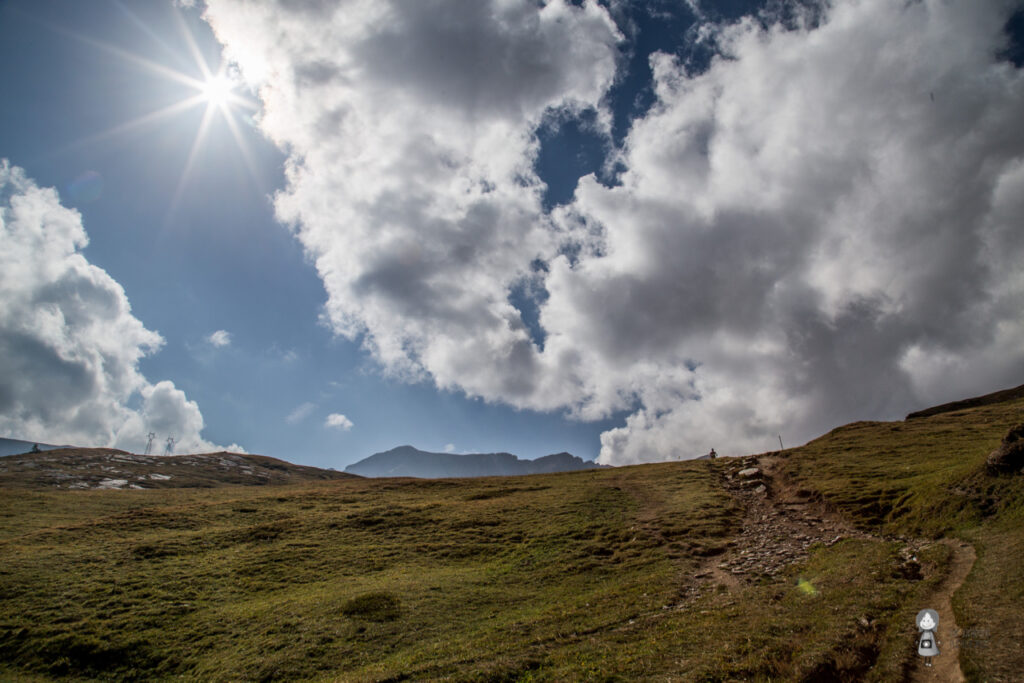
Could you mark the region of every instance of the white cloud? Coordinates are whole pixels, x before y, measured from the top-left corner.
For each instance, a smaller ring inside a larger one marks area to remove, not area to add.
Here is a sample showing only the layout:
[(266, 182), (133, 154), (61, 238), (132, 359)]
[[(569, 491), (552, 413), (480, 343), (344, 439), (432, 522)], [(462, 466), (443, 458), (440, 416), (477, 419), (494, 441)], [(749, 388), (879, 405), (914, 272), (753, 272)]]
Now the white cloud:
[[(167, 380), (151, 385), (138, 370), (139, 359), (161, 347), (163, 339), (133, 316), (124, 289), (103, 270), (89, 263), (80, 252), (88, 240), (78, 212), (62, 206), (54, 189), (37, 187), (20, 169), (1, 160), (0, 171), (0, 301), (0, 433), (17, 438), (84, 445), (113, 446), (141, 452), (149, 431), (176, 436), (180, 452), (212, 451), (220, 448), (200, 437), (204, 422), (197, 405)], [(134, 396), (142, 398), (140, 410), (129, 408)]]
[[(660, 102), (630, 133), (623, 160), (629, 168), (620, 187), (606, 189), (589, 178), (580, 185), (572, 212), (564, 217), (596, 228), (592, 255), (575, 268), (557, 262), (547, 283), (551, 294), (542, 318), (555, 342), (587, 349), (592, 376), (614, 389), (632, 387), (643, 408), (602, 438), (602, 460), (624, 462), (704, 452), (712, 445), (725, 452), (769, 449), (777, 432), (794, 444), (851, 419), (899, 417), (914, 407), (1019, 383), (1024, 357), (1020, 276), (1021, 232), (1012, 228), (1023, 216), (1017, 192), (1024, 142), (1018, 122), (1024, 113), (1024, 78), (1011, 66), (993, 62), (1006, 12), (996, 4), (838, 2), (818, 30), (765, 31), (751, 21), (723, 30), (717, 38), (730, 55), (694, 79), (667, 55), (652, 58)], [(678, 372), (688, 360), (695, 370)]]
[(205, 440), (199, 435), (205, 424), (197, 403), (188, 399), (172, 382), (165, 380), (153, 385), (146, 385), (140, 390), (143, 400), (141, 410), (132, 412), (118, 432), (115, 444), (129, 450), (138, 450), (136, 444), (145, 443), (148, 432), (152, 431), (164, 440), (169, 435), (175, 438), (174, 453), (193, 453), (225, 450), (237, 453), (246, 453), (245, 448), (235, 443), (225, 447), (216, 445)]
[(285, 419), (288, 424), (298, 424), (307, 418), (313, 411), (317, 407), (312, 402), (304, 402), (295, 408)]
[(325, 421), (325, 427), (337, 428), (345, 431), (349, 431), (354, 426), (351, 420), (342, 414), (334, 413), (328, 415)]
[[(995, 61), (1011, 3), (838, 1), (821, 14), (818, 28), (764, 29), (756, 21), (698, 31), (728, 54), (698, 76), (665, 54), (651, 56), (658, 102), (633, 126), (619, 157), (627, 170), (615, 188), (582, 179), (573, 204), (547, 216), (539, 204), (542, 187), (532, 169), (538, 127), (546, 111), (598, 108), (614, 76), (620, 34), (597, 3), (417, 2), (294, 3), (209, 0), (206, 16), (264, 102), (263, 131), (289, 153), (286, 188), (276, 197), (276, 209), (313, 258), (328, 294), (327, 319), (338, 333), (360, 340), (389, 373), (525, 408), (566, 409), (586, 420), (632, 409), (627, 425), (603, 434), (601, 461), (616, 463), (772, 448), (778, 433), (794, 444), (850, 419), (896, 416), (919, 405), (994, 388), (1024, 362), (1021, 201), (1024, 184), (1024, 81), (1019, 70)], [(543, 350), (534, 345), (508, 293), (526, 277), (549, 292), (539, 318), (546, 334)], [(568, 245), (576, 258), (557, 255)]]
[(455, 447), (453, 443), (449, 443), (445, 445), (443, 449), (445, 453), (451, 453), (455, 451)]
[(535, 128), (550, 109), (596, 106), (614, 77), (618, 33), (605, 11), (592, 1), (577, 8), (559, 0), (545, 5), (509, 2), (350, 2), (340, 11), (334, 4), (258, 3), (225, 0), (209, 3), (205, 15), (244, 75), (258, 87), (265, 108), (259, 124), (270, 137), (293, 153), (286, 166), (288, 186), (276, 199), (277, 216), (291, 225), (314, 261), (329, 293), (326, 316), (335, 331), (362, 342), (390, 373), (407, 378), (432, 376), (438, 384), (489, 398), (533, 403), (537, 395), (537, 357), (518, 312), (507, 300), (510, 287), (529, 272), (531, 260), (552, 257), (559, 247), (540, 205), (543, 187), (531, 168), (536, 151)]
[(222, 348), (231, 345), (231, 334), (224, 330), (217, 330), (209, 335), (207, 338), (208, 343), (217, 348)]

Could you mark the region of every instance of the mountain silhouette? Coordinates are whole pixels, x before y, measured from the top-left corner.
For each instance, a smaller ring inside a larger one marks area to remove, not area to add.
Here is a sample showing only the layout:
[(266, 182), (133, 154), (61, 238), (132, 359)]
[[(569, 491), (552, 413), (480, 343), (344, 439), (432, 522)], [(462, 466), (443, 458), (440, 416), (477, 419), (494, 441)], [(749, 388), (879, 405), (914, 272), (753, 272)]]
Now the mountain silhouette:
[(404, 445), (382, 452), (376, 453), (345, 468), (345, 472), (367, 477), (455, 478), (489, 476), (507, 476), (574, 471), (603, 467), (591, 461), (584, 460), (567, 452), (548, 455), (534, 460), (523, 460), (510, 453), (486, 453), (464, 454), (426, 452), (409, 445)]

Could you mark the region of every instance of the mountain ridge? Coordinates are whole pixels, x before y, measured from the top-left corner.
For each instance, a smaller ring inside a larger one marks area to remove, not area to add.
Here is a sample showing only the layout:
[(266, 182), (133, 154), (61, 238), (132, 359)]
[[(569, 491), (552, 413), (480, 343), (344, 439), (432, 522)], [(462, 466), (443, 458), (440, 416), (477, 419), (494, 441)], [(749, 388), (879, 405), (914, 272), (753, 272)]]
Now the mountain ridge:
[(1015, 387), (965, 399), (958, 400), (934, 406), (910, 413), (906, 416), (906, 420), (918, 419), (955, 411), (1001, 403), (1024, 398), (1024, 385)]
[(367, 477), (409, 477), (430, 479), (490, 476), (510, 476), (575, 471), (605, 467), (566, 452), (551, 454), (532, 460), (526, 460), (507, 452), (458, 454), (422, 451), (410, 445), (402, 445), (389, 450), (376, 453), (346, 467), (346, 473)]
[(337, 479), (350, 479), (353, 475), (296, 464), (268, 456), (222, 452), (171, 456), (139, 455), (112, 448), (75, 448), (71, 447), (0, 457), (0, 488), (8, 486), (80, 490), (107, 489), (208, 488), (233, 485), (256, 486)]

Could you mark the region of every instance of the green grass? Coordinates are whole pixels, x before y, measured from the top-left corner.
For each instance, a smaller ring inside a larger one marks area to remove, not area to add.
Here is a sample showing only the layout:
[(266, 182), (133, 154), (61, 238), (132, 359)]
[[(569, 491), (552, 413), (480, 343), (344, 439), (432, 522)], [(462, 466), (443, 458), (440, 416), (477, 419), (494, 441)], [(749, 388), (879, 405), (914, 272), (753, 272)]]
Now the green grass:
[(1010, 427), (1024, 420), (1024, 400), (1010, 402), (895, 423), (859, 422), (839, 428), (793, 452), (787, 463), (787, 474), (800, 485), (821, 493), (826, 500), (863, 528), (898, 534), (937, 537), (977, 526), (1003, 508), (1019, 511), (1023, 496), (1019, 477), (992, 477), (984, 475), (984, 461)]
[[(0, 641), (4, 658), (19, 671), (85, 677), (186, 677), (202, 680), (340, 677), (368, 680), (406, 672), (417, 677), (534, 668), (571, 633), (599, 631), (659, 607), (674, 596), (674, 579), (689, 548), (700, 548), (727, 533), (736, 513), (700, 467), (672, 466), (657, 488), (666, 495), (664, 529), (681, 537), (670, 542), (636, 526), (642, 504), (621, 484), (653, 486), (641, 467), (629, 478), (616, 471), (503, 479), (434, 482), (352, 481), (258, 489), (234, 488), (204, 491), (4, 492), (0, 504), (4, 520)], [(671, 495), (682, 486), (693, 495)]]
[(1017, 681), (1024, 666), (1024, 573), (1024, 475), (991, 476), (985, 473), (985, 459), (1011, 427), (1024, 421), (1024, 401), (1019, 399), (895, 423), (857, 423), (840, 428), (788, 455), (785, 472), (797, 483), (820, 493), (826, 502), (863, 528), (885, 534), (933, 538), (948, 537), (964, 539), (974, 546), (979, 558), (953, 602), (959, 626), (966, 631), (960, 664), (968, 680)]
[(860, 423), (843, 428), (785, 456), (786, 474), (862, 526), (892, 540), (847, 540), (815, 551), (783, 576), (735, 589), (704, 587), (694, 595), (692, 575), (700, 565), (728, 548), (741, 523), (741, 510), (717, 484), (715, 470), (725, 463), (686, 462), (529, 477), (462, 480), (345, 480), (265, 487), (229, 487), (203, 490), (79, 491), (0, 489), (0, 679), (39, 680), (458, 680), (465, 681), (898, 679), (913, 656), (913, 617), (949, 559), (946, 546), (933, 545), (919, 557), (929, 579), (911, 580), (900, 573), (899, 536), (961, 536), (978, 547), (979, 561), (955, 603), (958, 620), (992, 637), (965, 651), (964, 669), (978, 681), (1022, 671), (1021, 654), (996, 646), (1009, 634), (1019, 634), (1024, 512), (1021, 478), (984, 476), (983, 459), (1022, 411), (1020, 402), (945, 414), (903, 423)]

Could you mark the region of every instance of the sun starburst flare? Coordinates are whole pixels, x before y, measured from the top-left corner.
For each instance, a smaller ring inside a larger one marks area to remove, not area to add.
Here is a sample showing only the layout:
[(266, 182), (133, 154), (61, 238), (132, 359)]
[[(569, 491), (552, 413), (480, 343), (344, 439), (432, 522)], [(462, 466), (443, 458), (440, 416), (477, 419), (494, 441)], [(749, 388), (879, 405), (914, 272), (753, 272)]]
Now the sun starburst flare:
[(203, 85), (201, 93), (206, 100), (208, 104), (219, 107), (224, 107), (228, 105), (233, 94), (233, 85), (227, 77), (221, 74), (217, 74), (207, 79)]
[[(68, 147), (76, 147), (95, 143), (181, 115), (198, 107), (205, 106), (202, 118), (197, 128), (168, 210), (168, 220), (174, 212), (188, 183), (199, 151), (214, 119), (219, 114), (228, 126), (254, 183), (259, 184), (255, 161), (239, 127), (239, 120), (243, 112), (254, 113), (260, 108), (257, 102), (243, 93), (243, 85), (236, 68), (225, 62), (215, 70), (211, 67), (179, 11), (175, 9), (174, 16), (199, 76), (192, 75), (102, 41), (98, 41), (67, 29), (50, 25), (51, 29), (102, 50), (162, 78), (187, 87), (193, 92), (182, 99), (71, 143)], [(141, 26), (140, 22), (132, 16), (133, 21)]]

